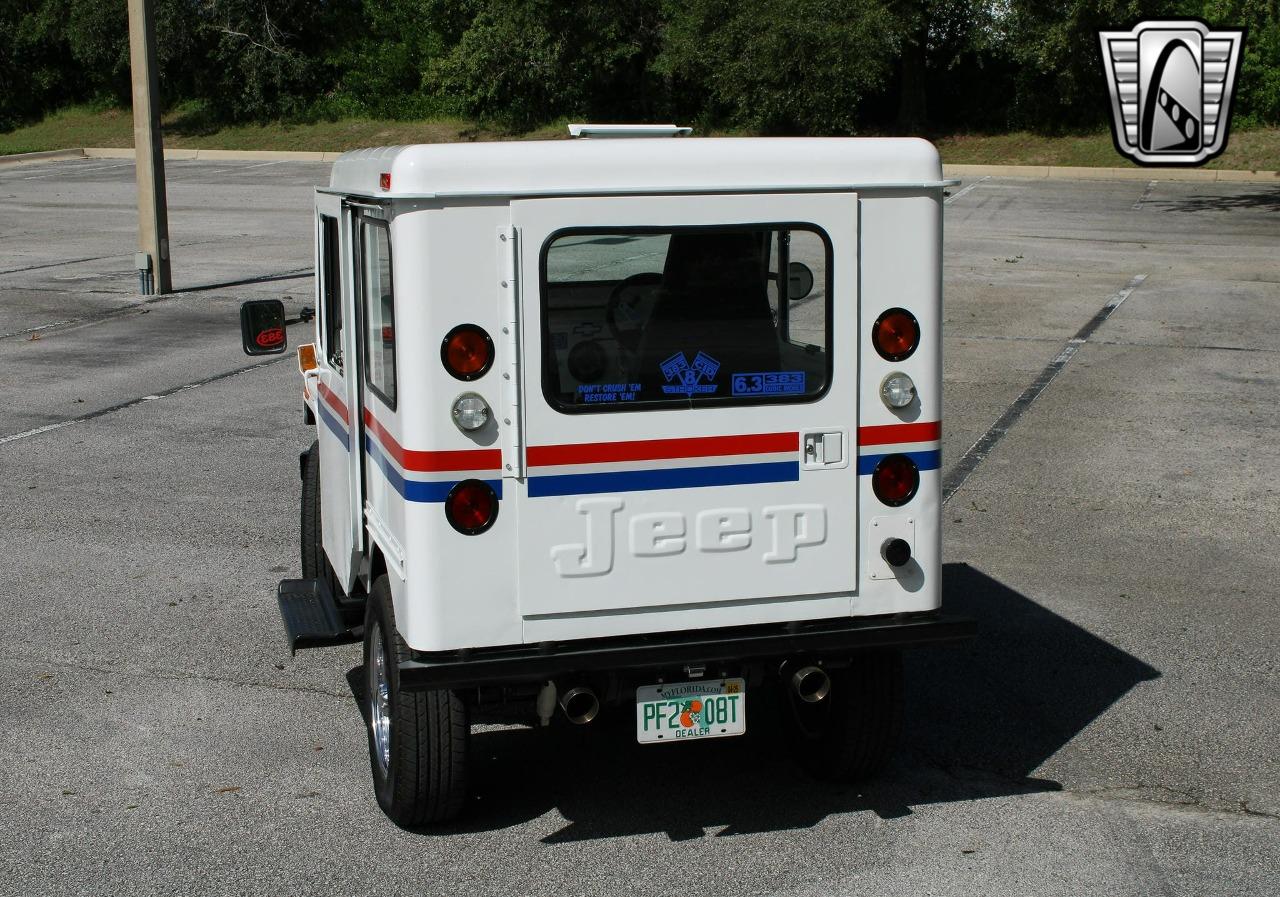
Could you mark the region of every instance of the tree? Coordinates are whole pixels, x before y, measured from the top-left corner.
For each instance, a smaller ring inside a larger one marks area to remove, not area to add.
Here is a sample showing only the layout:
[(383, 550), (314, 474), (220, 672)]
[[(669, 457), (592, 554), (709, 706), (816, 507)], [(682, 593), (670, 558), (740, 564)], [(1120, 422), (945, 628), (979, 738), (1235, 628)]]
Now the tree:
[(865, 97), (883, 91), (900, 44), (900, 28), (889, 8), (875, 0), (665, 0), (663, 10), (666, 23), (663, 47), (654, 68), (669, 79), (676, 108), (706, 124), (755, 129), (766, 133), (855, 134), (860, 126), (859, 106)]
[(491, 0), (476, 4), (473, 18), (448, 53), (429, 69), (426, 81), (442, 102), (461, 114), (493, 120), (513, 128), (526, 128), (566, 116), (643, 118), (656, 106), (651, 100), (649, 62), (656, 53), (659, 9), (656, 0), (578, 0), (569, 4), (547, 0)]

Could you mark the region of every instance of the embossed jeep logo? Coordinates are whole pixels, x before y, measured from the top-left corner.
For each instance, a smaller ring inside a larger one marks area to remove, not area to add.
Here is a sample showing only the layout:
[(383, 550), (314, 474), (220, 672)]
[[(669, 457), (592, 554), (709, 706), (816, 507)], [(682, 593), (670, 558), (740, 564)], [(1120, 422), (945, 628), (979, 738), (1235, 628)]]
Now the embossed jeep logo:
[[(582, 541), (553, 546), (550, 553), (558, 575), (565, 577), (606, 575), (613, 569), (618, 532), (626, 533), (624, 549), (637, 558), (677, 555), (689, 550), (713, 554), (751, 550), (756, 540), (755, 516), (748, 508), (736, 507), (701, 510), (690, 518), (680, 511), (648, 512), (624, 518), (625, 502), (618, 496), (579, 499), (574, 510), (585, 518), (585, 533)], [(801, 547), (823, 544), (827, 536), (826, 508), (817, 504), (765, 506), (757, 513), (766, 534), (760, 559), (767, 564), (796, 562)]]

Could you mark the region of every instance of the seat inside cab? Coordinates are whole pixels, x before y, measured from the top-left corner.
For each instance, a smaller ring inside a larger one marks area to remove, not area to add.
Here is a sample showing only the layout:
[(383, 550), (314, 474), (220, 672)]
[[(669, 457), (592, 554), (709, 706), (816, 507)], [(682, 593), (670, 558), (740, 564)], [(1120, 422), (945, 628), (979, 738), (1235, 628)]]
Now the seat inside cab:
[[(829, 248), (825, 236), (815, 229), (774, 226), (727, 226), (723, 227), (560, 234), (547, 244), (542, 265), (544, 393), (561, 410), (612, 408), (801, 398), (823, 393), (829, 375), (828, 342)], [(798, 296), (788, 273), (798, 264), (811, 275), (812, 288)], [(780, 302), (780, 289), (794, 298)]]

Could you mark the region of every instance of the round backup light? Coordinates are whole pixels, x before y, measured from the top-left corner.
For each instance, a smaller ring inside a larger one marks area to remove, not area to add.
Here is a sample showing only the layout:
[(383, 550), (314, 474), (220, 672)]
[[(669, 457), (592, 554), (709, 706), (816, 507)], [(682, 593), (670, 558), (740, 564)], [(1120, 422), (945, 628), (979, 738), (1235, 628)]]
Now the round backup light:
[(476, 393), (467, 392), (457, 397), (452, 405), (452, 417), (455, 424), (463, 431), (470, 432), (483, 428), (488, 422), (491, 416), (491, 411), (486, 401)]
[(886, 406), (892, 409), (900, 409), (908, 407), (915, 400), (916, 390), (913, 381), (906, 373), (894, 372), (885, 377), (880, 386), (880, 393), (882, 400)]
[(474, 324), (462, 324), (449, 331), (442, 344), (441, 357), (445, 368), (456, 378), (466, 381), (475, 380), (487, 372), (491, 366), (494, 359), (494, 345), (486, 331)]
[(445, 511), (447, 520), (454, 529), (461, 533), (471, 535), (482, 533), (492, 526), (498, 514), (499, 501), (492, 487), (483, 481), (471, 479), (460, 482), (451, 489), (445, 500)]
[(917, 465), (908, 456), (901, 454), (890, 454), (879, 460), (872, 473), (872, 487), (877, 498), (884, 504), (890, 506), (900, 506), (911, 500), (918, 490), (920, 477)]
[(886, 360), (896, 362), (904, 360), (912, 355), (918, 346), (920, 334), (918, 322), (910, 312), (901, 308), (892, 308), (883, 312), (876, 320), (872, 330), (872, 341), (878, 353)]

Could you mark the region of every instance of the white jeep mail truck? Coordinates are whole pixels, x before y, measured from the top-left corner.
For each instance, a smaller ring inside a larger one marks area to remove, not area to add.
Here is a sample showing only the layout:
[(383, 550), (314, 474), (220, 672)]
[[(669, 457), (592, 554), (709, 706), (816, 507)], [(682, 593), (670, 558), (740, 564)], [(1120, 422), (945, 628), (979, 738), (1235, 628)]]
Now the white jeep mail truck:
[[(316, 337), (299, 351), (306, 415), (318, 438), (301, 457), (302, 578), (279, 584), (279, 607), (293, 648), (363, 639), (372, 773), (379, 805), (400, 825), (450, 819), (464, 804), (470, 715), (498, 704), (546, 724), (556, 715), (585, 726), (600, 714), (632, 718), (637, 740), (654, 745), (743, 734), (761, 699), (779, 700), (800, 761), (820, 777), (865, 777), (888, 759), (900, 711), (902, 646), (968, 637), (972, 622), (940, 614), (941, 232), (944, 182), (936, 149), (917, 139), (670, 139), (674, 127), (594, 129), (613, 139), (391, 147), (348, 152), (333, 165), (330, 185), (315, 191)], [(241, 314), (246, 352), (284, 351), (283, 306), (270, 300), (246, 303)]]

